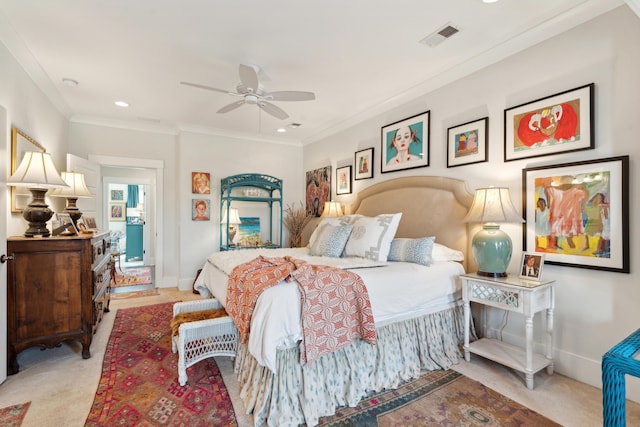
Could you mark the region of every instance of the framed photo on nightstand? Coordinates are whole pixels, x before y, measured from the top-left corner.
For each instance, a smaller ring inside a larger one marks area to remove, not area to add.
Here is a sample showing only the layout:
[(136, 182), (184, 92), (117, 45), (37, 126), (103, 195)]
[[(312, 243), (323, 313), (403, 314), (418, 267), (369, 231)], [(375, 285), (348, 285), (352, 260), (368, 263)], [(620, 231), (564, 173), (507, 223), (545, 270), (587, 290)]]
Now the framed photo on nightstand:
[(544, 263), (544, 254), (524, 252), (522, 255), (520, 266), (520, 278), (531, 280), (540, 281), (541, 279), (542, 271)]

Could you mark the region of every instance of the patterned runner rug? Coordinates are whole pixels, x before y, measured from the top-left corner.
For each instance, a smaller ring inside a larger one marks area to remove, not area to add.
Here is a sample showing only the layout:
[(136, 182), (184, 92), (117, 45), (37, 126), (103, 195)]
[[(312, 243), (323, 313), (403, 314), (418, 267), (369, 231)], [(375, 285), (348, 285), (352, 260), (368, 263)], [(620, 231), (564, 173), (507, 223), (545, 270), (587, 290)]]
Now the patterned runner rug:
[(112, 287), (134, 286), (148, 284), (153, 284), (152, 273), (152, 267), (145, 266), (145, 267), (126, 268), (121, 271), (117, 270), (115, 284), (112, 284)]
[(345, 408), (338, 411), (334, 416), (322, 418), (319, 425), (324, 427), (335, 426), (381, 427), (386, 426), (467, 426), (502, 427), (510, 426), (531, 427), (561, 426), (560, 425), (475, 381), (451, 370), (428, 372), (416, 380), (407, 383), (395, 390), (381, 392), (364, 399), (354, 408)]
[(189, 382), (183, 388), (178, 384), (177, 365), (178, 355), (171, 352), (171, 332), (170, 325), (173, 303), (159, 304), (118, 310), (105, 353), (101, 377), (96, 395), (85, 426), (151, 426), (155, 425), (188, 426), (238, 426), (231, 401), (219, 370), (213, 358), (206, 359), (187, 369)]
[(157, 288), (152, 288), (154, 289), (149, 289), (137, 291), (125, 292), (112, 292), (110, 297), (113, 301), (113, 299), (125, 299), (141, 297), (159, 295), (159, 292)]
[(29, 407), (31, 402), (22, 403), (14, 405), (0, 409), (0, 425), (4, 427), (19, 427), (22, 423)]

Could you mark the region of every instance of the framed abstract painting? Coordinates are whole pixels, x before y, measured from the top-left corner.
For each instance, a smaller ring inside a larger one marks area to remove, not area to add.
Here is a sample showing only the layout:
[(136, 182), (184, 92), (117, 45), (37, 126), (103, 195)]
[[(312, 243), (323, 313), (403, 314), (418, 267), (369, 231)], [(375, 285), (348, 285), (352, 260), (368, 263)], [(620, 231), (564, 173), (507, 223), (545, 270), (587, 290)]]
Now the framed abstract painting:
[(594, 83), (573, 89), (504, 110), (504, 162), (527, 158), (591, 149), (595, 148), (594, 135)]
[(324, 203), (331, 200), (331, 184), (332, 166), (326, 166), (324, 167), (306, 172), (306, 212), (316, 217), (320, 217), (324, 209)]
[(525, 217), (523, 240), (523, 249), (533, 253), (545, 254), (545, 263), (584, 268), (629, 273), (629, 155), (602, 159), (528, 168), (523, 170), (523, 210)]

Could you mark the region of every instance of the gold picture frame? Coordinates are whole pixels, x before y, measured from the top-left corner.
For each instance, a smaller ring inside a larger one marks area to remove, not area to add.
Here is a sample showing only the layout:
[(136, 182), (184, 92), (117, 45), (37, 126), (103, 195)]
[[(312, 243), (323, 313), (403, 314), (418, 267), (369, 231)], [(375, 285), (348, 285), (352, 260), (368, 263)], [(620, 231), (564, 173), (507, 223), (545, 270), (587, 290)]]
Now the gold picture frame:
[(120, 222), (124, 222), (126, 219), (126, 202), (109, 202), (109, 221)]
[[(16, 171), (19, 164), (23, 157), (25, 152), (34, 151), (46, 152), (46, 149), (39, 143), (18, 128), (12, 127), (11, 158), (11, 167), (10, 174), (13, 175)], [(28, 204), (31, 198), (31, 194), (26, 188), (11, 186), (11, 212), (16, 213), (21, 213)]]

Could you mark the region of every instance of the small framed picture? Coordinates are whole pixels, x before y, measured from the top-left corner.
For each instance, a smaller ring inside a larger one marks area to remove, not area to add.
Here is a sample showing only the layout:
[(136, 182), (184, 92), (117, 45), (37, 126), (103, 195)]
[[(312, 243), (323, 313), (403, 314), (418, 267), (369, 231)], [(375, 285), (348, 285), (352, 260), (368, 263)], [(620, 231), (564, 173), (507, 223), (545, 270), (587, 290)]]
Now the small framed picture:
[(82, 216), (81, 220), (82, 219), (83, 219), (86, 226), (89, 230), (97, 230), (97, 225), (95, 217), (91, 216)]
[(210, 200), (206, 199), (192, 199), (192, 221), (210, 221)]
[(522, 254), (522, 258), (520, 268), (520, 278), (531, 280), (540, 281), (541, 279), (542, 271), (544, 263), (544, 254), (543, 254), (525, 252)]
[(58, 226), (56, 230), (54, 227), (54, 234), (61, 235), (75, 235), (79, 234), (77, 229), (72, 220), (69, 214), (65, 213), (56, 214), (58, 222)]
[(126, 217), (126, 203), (122, 202), (113, 202), (109, 204), (109, 217), (110, 221), (125, 221)]
[(94, 230), (90, 230), (86, 224), (84, 218), (80, 217), (75, 224), (77, 229), (79, 233), (84, 234), (92, 234)]
[(210, 185), (210, 173), (206, 172), (192, 172), (192, 194), (211, 194)]
[(116, 202), (120, 201), (124, 201), (124, 190), (117, 189), (114, 189), (110, 190), (110, 200)]
[(336, 195), (346, 194), (350, 194), (352, 192), (351, 188), (352, 174), (352, 166), (350, 165), (348, 166), (340, 167), (336, 169)]
[(357, 180), (368, 179), (373, 178), (374, 152), (374, 148), (372, 147), (366, 149), (355, 152), (355, 175), (354, 179)]
[(488, 129), (488, 117), (487, 117), (449, 128), (447, 139), (447, 168), (475, 163), (486, 162), (488, 159), (487, 153)]

